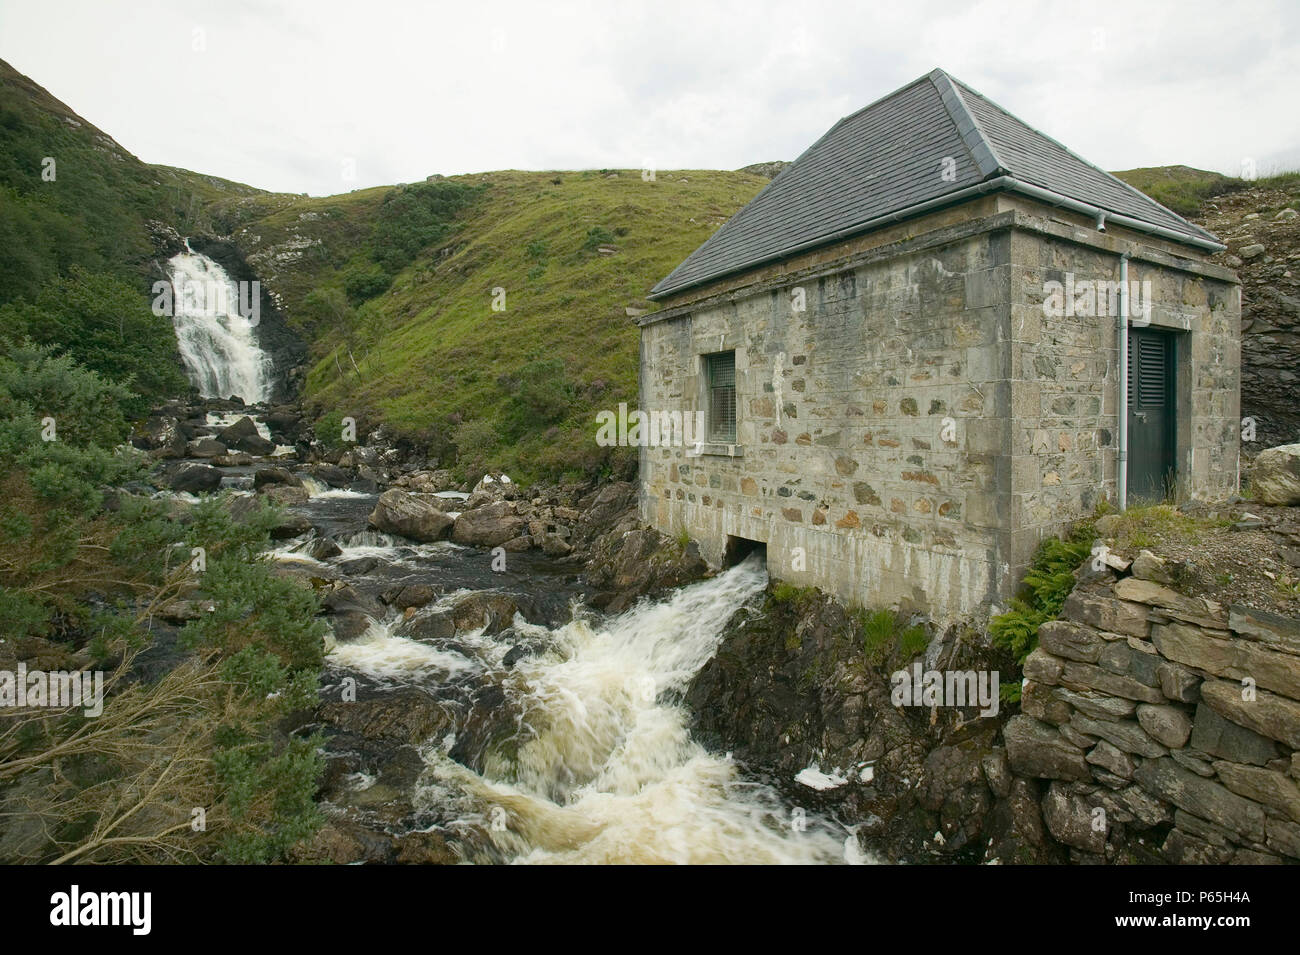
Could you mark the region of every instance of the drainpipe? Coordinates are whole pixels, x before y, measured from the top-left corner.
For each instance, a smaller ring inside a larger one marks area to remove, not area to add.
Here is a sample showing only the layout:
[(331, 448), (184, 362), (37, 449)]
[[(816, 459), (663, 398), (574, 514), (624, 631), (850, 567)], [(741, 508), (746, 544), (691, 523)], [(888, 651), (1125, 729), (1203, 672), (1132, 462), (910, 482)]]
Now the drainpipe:
[(1125, 250), (1120, 256), (1120, 267), (1119, 314), (1116, 327), (1118, 355), (1117, 387), (1118, 391), (1117, 414), (1118, 418), (1117, 437), (1118, 446), (1117, 473), (1117, 490), (1118, 506), (1121, 512), (1126, 510), (1127, 486), (1128, 438), (1128, 397), (1127, 390), (1129, 355), (1128, 341), (1129, 305), (1128, 264), (1130, 252)]

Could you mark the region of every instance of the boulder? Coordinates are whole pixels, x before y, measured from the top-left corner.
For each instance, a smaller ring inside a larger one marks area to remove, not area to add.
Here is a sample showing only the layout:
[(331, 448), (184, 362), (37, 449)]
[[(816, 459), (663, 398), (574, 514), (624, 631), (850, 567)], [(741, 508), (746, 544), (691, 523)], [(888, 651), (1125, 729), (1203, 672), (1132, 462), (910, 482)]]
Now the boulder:
[(259, 496), (281, 507), (299, 506), (308, 502), (310, 494), (300, 485), (296, 486), (290, 485), (265, 485), (259, 491)]
[(210, 459), (209, 463), (218, 467), (245, 467), (251, 465), (253, 460), (252, 456), (244, 452), (237, 452), (233, 454), (228, 453)]
[(254, 475), (254, 487), (259, 490), (269, 485), (283, 485), (298, 488), (303, 486), (301, 480), (286, 468), (277, 466), (258, 470)]
[(502, 500), (463, 512), (455, 520), (452, 536), (454, 542), (470, 546), (495, 547), (521, 535), (526, 527), (526, 522), (514, 513), (510, 502)]
[(417, 613), (403, 624), (401, 628), (403, 634), (411, 639), (423, 641), (436, 641), (450, 638), (455, 635), (456, 628), (452, 613), (445, 609), (426, 609)]
[(409, 689), (388, 693), (373, 699), (350, 702), (333, 702), (322, 705), (318, 712), (320, 721), (370, 740), (381, 740), (415, 744), (453, 728), (455, 723), (455, 714), (420, 690)]
[(1250, 474), (1250, 487), (1254, 500), (1264, 504), (1281, 505), (1300, 505), (1300, 442), (1267, 449), (1259, 453), (1254, 462)]
[(254, 421), (249, 416), (244, 416), (220, 432), (216, 437), (229, 448), (246, 452), (256, 455), (267, 455), (274, 452), (276, 444), (260, 436)]
[(469, 594), (455, 603), (450, 610), (456, 631), (466, 631), (484, 628), (486, 633), (495, 634), (510, 627), (518, 607), (517, 602), (509, 595), (485, 591)]
[(203, 437), (188, 442), (186, 449), (186, 456), (197, 458), (213, 458), (224, 456), (227, 452), (227, 448), (219, 441), (210, 437)]
[(202, 464), (186, 462), (169, 470), (165, 477), (166, 485), (177, 492), (200, 493), (216, 491), (220, 486), (223, 473), (217, 468)]
[(457, 522), (442, 510), (438, 499), (427, 495), (418, 495), (395, 488), (382, 493), (369, 517), (369, 525), (384, 532), (395, 534), (420, 542), (432, 542), (446, 539)]

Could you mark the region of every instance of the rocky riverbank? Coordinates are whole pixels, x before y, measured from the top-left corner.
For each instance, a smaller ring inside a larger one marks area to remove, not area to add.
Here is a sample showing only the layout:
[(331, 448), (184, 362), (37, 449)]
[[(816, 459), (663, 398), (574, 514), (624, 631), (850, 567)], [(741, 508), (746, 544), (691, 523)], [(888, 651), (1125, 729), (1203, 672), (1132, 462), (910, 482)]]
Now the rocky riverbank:
[(1241, 503), (1231, 507), (1154, 508), (1148, 516), (1100, 521), (1106, 561), (1086, 560), (1060, 619), (1044, 623), (1025, 666), (1020, 701), (981, 718), (978, 706), (906, 706), (891, 696), (894, 673), (1000, 671), (1005, 682), (1019, 669), (977, 629), (960, 627), (932, 637), (924, 650), (905, 651), (900, 641), (873, 653), (860, 617), (815, 591), (769, 599), (762, 612), (734, 619), (715, 655), (687, 691), (696, 733), (709, 745), (731, 749), (752, 771), (772, 776), (795, 803), (822, 810), (856, 833), (864, 849), (887, 861), (998, 863), (1276, 863), (1300, 860), (1300, 628), (1295, 581), (1300, 510)]

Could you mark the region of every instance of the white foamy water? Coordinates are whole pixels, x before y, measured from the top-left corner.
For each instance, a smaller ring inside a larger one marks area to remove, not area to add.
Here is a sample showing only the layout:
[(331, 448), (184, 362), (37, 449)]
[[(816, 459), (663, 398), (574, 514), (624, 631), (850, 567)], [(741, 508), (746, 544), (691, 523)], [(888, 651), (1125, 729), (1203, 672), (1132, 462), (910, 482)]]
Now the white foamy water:
[[(262, 402), (270, 398), (271, 359), (259, 346), (253, 321), (240, 314), (240, 292), (237, 284), (218, 263), (204, 255), (190, 250), (187, 242), (185, 251), (174, 256), (167, 264), (173, 288), (173, 321), (180, 353), (190, 379), (203, 396), (227, 398), (235, 394), (248, 403)], [(245, 303), (249, 304), (250, 293), (245, 292)]]
[(389, 623), (375, 621), (359, 639), (345, 643), (336, 644), (329, 650), (328, 661), (334, 666), (359, 672), (387, 685), (417, 684), (442, 678), (470, 669), (475, 663), (459, 653), (447, 651), (393, 634)]
[(662, 603), (646, 603), (594, 627), (580, 618), (554, 631), (548, 652), (520, 660), (504, 680), (507, 693), (522, 704), (522, 722), (533, 730), (513, 757), (491, 757), (482, 776), (444, 756), (445, 747), (431, 746), (426, 754), (436, 786), (451, 785), (478, 798), (486, 818), (504, 816), (505, 826), (490, 827), (493, 840), (521, 863), (818, 863), (846, 861), (845, 833), (810, 818), (804, 828), (771, 788), (744, 779), (730, 760), (710, 753), (689, 737), (687, 710), (678, 702), (690, 679), (716, 651), (726, 621), (766, 585), (766, 573), (757, 561), (749, 561), (713, 579), (682, 588)]

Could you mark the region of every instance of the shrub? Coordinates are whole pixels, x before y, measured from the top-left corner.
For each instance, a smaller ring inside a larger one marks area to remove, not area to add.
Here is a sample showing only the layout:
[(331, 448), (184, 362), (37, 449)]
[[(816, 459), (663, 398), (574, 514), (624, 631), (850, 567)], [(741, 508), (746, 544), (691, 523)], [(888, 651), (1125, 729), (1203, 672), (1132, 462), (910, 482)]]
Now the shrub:
[(1077, 527), (1067, 539), (1051, 538), (1041, 544), (1023, 581), (1020, 594), (1011, 600), (1009, 611), (990, 620), (990, 632), (993, 645), (1009, 651), (1020, 665), (1037, 645), (1037, 631), (1041, 624), (1058, 616), (1075, 583), (1074, 572), (1090, 553), (1095, 534), (1093, 524), (1088, 522)]
[(350, 302), (355, 306), (386, 291), (392, 283), (392, 276), (377, 265), (371, 265), (352, 270), (344, 276), (344, 288)]
[(442, 240), (449, 234), (455, 215), (474, 201), (482, 187), (447, 181), (400, 186), (387, 194), (379, 208), (371, 235), (372, 256), (387, 272), (395, 274), (411, 262), (422, 249)]

